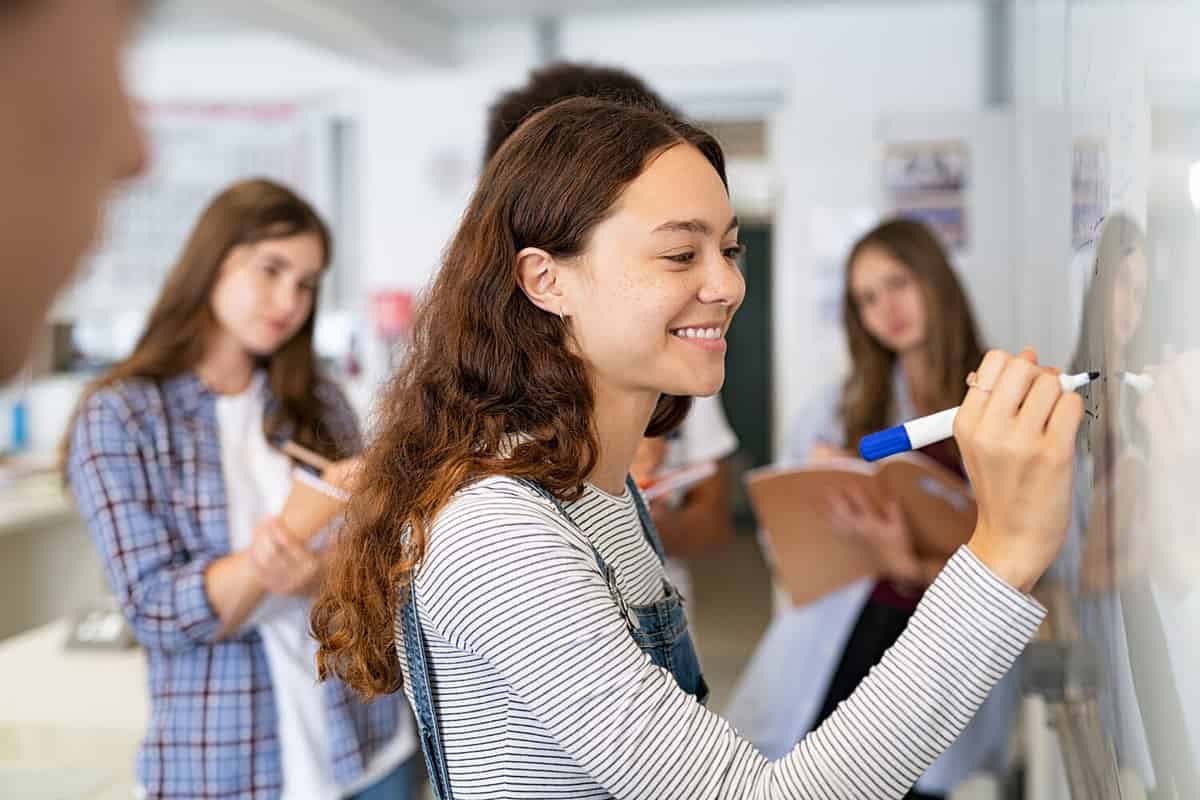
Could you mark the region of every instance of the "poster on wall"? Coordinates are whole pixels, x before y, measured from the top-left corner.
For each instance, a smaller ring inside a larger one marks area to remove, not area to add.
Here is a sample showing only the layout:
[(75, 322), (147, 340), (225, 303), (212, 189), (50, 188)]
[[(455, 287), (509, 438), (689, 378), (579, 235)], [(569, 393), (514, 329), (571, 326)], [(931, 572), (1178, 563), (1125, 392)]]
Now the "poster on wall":
[(896, 215), (920, 220), (938, 232), (946, 246), (957, 252), (965, 250), (969, 243), (969, 226), (967, 216), (967, 189), (969, 177), (969, 157), (966, 143), (961, 140), (895, 143), (887, 146), (884, 154), (883, 171), (885, 199), (891, 212)]
[(1108, 150), (1103, 139), (1096, 137), (1077, 137), (1072, 144), (1071, 188), (1072, 194), (1072, 249), (1077, 251), (1093, 240), (1106, 211), (1110, 188), (1110, 167)]

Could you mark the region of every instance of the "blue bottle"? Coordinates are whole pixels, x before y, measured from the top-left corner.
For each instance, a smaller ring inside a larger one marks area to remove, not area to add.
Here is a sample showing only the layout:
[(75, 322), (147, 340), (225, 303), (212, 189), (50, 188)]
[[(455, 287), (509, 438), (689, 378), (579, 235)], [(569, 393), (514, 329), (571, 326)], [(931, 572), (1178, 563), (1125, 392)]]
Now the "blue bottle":
[(28, 426), (26, 400), (23, 393), (12, 405), (10, 448), (13, 452), (22, 452), (28, 447)]

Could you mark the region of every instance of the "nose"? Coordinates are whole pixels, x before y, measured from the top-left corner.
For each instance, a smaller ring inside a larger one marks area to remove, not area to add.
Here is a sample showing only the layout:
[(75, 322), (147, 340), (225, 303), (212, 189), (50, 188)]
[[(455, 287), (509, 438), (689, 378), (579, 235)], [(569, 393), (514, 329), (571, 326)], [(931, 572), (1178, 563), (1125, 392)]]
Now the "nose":
[(702, 303), (723, 305), (735, 309), (741, 305), (745, 292), (745, 281), (741, 271), (736, 265), (732, 264), (719, 252), (706, 266), (704, 283), (701, 288), (699, 298)]
[(880, 293), (881, 301), (879, 304), (886, 315), (890, 317), (899, 312), (901, 305), (901, 292), (894, 289), (886, 289)]

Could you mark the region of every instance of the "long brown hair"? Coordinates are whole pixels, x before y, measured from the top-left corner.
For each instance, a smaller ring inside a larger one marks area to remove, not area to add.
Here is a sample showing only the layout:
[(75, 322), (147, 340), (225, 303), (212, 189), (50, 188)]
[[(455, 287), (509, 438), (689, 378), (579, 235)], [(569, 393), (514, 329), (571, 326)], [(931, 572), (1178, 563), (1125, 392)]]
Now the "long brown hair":
[(1113, 325), (1113, 304), (1120, 272), (1126, 259), (1137, 254), (1146, 255), (1146, 238), (1138, 222), (1123, 212), (1115, 212), (1104, 219), (1096, 245), (1093, 272), (1085, 297), (1076, 348), (1069, 367), (1071, 373), (1099, 371), (1106, 377), (1085, 388), (1082, 393), (1090, 405), (1101, 397), (1108, 412), (1100, 424), (1081, 425), (1077, 438), (1081, 445), (1088, 440), (1097, 475), (1108, 473), (1114, 466), (1123, 444), (1119, 439), (1127, 435), (1141, 436), (1139, 426), (1132, 413), (1133, 404), (1126, 399), (1120, 375), (1122, 371), (1139, 372), (1147, 364), (1149, 352), (1148, 320), (1153, 317), (1146, 303), (1153, 295), (1148, 292), (1140, 310), (1140, 322), (1128, 342), (1120, 343)]
[[(592, 229), (607, 216), (618, 197), (656, 155), (679, 143), (697, 147), (725, 182), (723, 154), (714, 138), (661, 112), (598, 99), (572, 98), (543, 109), (523, 123), (488, 163), (436, 277), (415, 318), (412, 348), (379, 407), (378, 439), (369, 447), (331, 572), (314, 607), (312, 622), (320, 647), (317, 657), (320, 676), (337, 675), (367, 698), (396, 690), (401, 677), (393, 640), (394, 618), (414, 568), (422, 562), (430, 523), (458, 489), (482, 476), (499, 474), (534, 480), (563, 500), (578, 497), (597, 460), (599, 443), (593, 426), (594, 398), (586, 365), (569, 348), (570, 324), (532, 305), (518, 284), (517, 255), (524, 247), (538, 247), (563, 260), (584, 252)], [(645, 433), (660, 436), (680, 424), (691, 399), (663, 395)]]
[[(308, 203), (285, 186), (262, 178), (237, 182), (217, 195), (202, 213), (168, 277), (132, 354), (120, 361), (84, 390), (78, 409), (97, 391), (132, 377), (161, 381), (193, 369), (203, 357), (210, 332), (216, 324), (211, 308), (211, 297), (227, 256), (235, 247), (309, 232), (320, 238), (324, 270), (332, 256), (332, 240), (327, 226)], [(293, 440), (331, 458), (344, 457), (343, 446), (323, 425), (323, 407), (316, 391), (318, 371), (312, 342), (318, 298), (314, 293), (313, 310), (299, 331), (276, 352), (261, 359), (276, 401), (276, 410), (264, 421), (264, 430), (269, 439), (285, 424), (294, 425)], [(68, 429), (62, 452), (67, 453), (73, 424)]]
[[(1088, 284), (1075, 352), (1069, 369), (1072, 373), (1090, 371), (1116, 372), (1122, 370), (1139, 371), (1146, 359), (1146, 312), (1143, 304), (1140, 324), (1129, 341), (1119, 348), (1113, 328), (1112, 307), (1117, 281), (1123, 262), (1132, 255), (1146, 252), (1145, 236), (1138, 222), (1121, 211), (1107, 216), (1101, 226), (1093, 263), (1093, 274)], [(1119, 387), (1119, 381), (1105, 381)]]
[(931, 230), (920, 222), (909, 219), (894, 219), (881, 224), (861, 238), (851, 250), (845, 265), (846, 287), (843, 299), (843, 316), (851, 358), (851, 371), (843, 389), (840, 412), (844, 421), (846, 446), (854, 448), (863, 436), (886, 427), (893, 402), (892, 376), (898, 354), (888, 349), (866, 330), (850, 288), (851, 271), (858, 256), (868, 249), (877, 248), (904, 264), (915, 276), (923, 294), (925, 313), (925, 352), (933, 381), (931, 401), (938, 408), (955, 406), (963, 400), (966, 375), (979, 365), (984, 352), (968, 300), (943, 248)]

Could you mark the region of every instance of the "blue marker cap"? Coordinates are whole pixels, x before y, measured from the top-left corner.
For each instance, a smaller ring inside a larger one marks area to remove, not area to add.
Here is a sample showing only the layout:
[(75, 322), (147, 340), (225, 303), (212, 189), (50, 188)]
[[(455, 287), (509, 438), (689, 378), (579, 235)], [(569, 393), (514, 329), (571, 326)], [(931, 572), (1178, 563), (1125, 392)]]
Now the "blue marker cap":
[(895, 427), (865, 436), (860, 442), (859, 451), (861, 456), (867, 461), (876, 461), (885, 457), (912, 450), (911, 440), (908, 433), (903, 424)]

